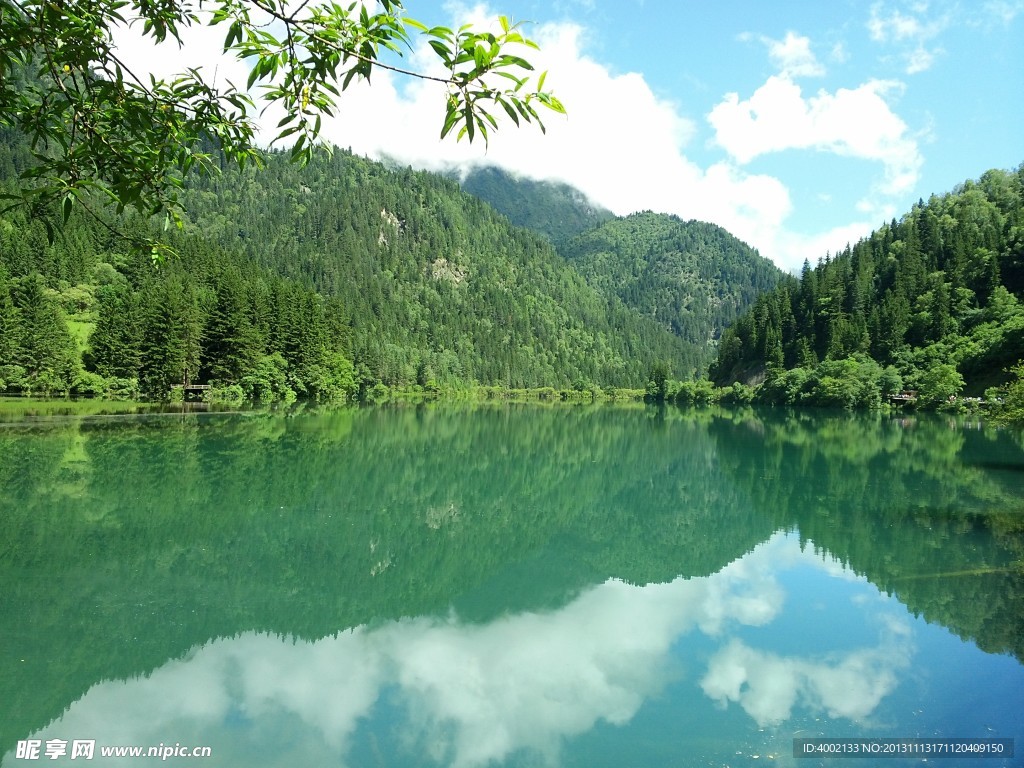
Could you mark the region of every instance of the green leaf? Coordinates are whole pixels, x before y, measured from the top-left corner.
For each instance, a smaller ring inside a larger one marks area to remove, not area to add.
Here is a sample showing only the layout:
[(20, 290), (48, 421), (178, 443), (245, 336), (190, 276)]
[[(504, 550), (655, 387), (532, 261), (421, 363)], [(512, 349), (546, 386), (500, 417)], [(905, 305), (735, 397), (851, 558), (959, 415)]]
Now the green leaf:
[(224, 51), (228, 51), (234, 43), (241, 41), (242, 35), (241, 25), (236, 21), (231, 24), (223, 46)]
[(301, 164), (300, 158), (304, 155), (303, 150), (306, 140), (306, 135), (301, 135), (291, 150), (291, 158), (293, 162), (300, 161)]
[(250, 74), (247, 81), (247, 89), (251, 89), (259, 76), (260, 76), (260, 62), (258, 62), (251, 70)]
[(435, 26), (426, 33), (430, 36), (453, 42), (454, 40), (454, 34), (451, 29), (439, 26)]
[(533, 65), (524, 59), (520, 57), (508, 54), (506, 54), (499, 59), (498, 66), (517, 66), (525, 70), (530, 71), (534, 69)]
[(439, 138), (444, 139), (447, 135), (458, 122), (460, 113), (457, 109), (457, 106), (452, 106), (450, 103), (445, 121)]
[(451, 52), (448, 47), (444, 42), (437, 40), (432, 40), (428, 44), (442, 60), (446, 66), (451, 66)]
[(519, 117), (515, 110), (502, 98), (498, 97), (496, 100), (503, 108), (518, 127), (519, 124)]
[(565, 107), (560, 100), (553, 96), (548, 96), (543, 102), (549, 109), (560, 114), (567, 114)]

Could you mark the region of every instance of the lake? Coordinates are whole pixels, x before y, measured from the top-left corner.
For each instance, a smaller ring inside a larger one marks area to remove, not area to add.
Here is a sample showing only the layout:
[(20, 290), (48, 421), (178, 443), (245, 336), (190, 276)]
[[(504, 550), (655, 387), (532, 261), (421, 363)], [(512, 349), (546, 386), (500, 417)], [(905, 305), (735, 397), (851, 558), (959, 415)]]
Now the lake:
[[(168, 750), (166, 763), (218, 766), (793, 766), (874, 764), (794, 755), (794, 739), (957, 739), (1016, 740), (1014, 755), (940, 761), (940, 765), (1024, 765), (1024, 453), (1021, 435), (947, 418), (794, 411), (560, 406), (422, 406), (317, 412), (52, 416), (0, 423), (0, 759), (4, 767), (89, 759), (93, 765), (131, 765), (100, 750), (132, 746)], [(210, 747), (206, 759), (174, 757), (187, 747)], [(921, 754), (882, 765), (921, 764)]]

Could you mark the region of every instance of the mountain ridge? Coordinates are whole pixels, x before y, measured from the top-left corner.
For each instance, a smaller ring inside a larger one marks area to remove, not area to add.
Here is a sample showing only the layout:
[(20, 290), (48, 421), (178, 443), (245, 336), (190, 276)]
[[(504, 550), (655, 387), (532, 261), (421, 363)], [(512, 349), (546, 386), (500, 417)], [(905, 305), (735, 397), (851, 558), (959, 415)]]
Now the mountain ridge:
[(536, 180), (520, 176), (496, 166), (477, 166), (464, 173), (451, 175), (458, 178), (461, 188), (466, 192), (485, 201), (515, 224), (539, 232), (557, 247), (568, 239), (616, 217), (612, 212), (593, 202), (579, 189), (567, 183), (548, 180)]
[(679, 337), (698, 345), (713, 344), (742, 311), (761, 293), (776, 286), (785, 273), (755, 250), (718, 225), (695, 220), (686, 221), (675, 215), (643, 211), (606, 222), (575, 237), (560, 248), (560, 253), (606, 295), (616, 297), (645, 316), (651, 317)]

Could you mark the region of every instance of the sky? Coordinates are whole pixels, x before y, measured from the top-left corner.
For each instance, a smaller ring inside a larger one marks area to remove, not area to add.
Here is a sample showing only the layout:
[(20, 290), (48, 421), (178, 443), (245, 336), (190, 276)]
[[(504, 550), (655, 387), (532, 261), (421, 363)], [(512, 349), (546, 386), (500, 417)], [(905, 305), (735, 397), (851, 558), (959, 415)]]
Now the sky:
[[(488, 0), (482, 3), (406, 0), (409, 15), (429, 24), (492, 26), (499, 13), (526, 22), (524, 32), (542, 47), (523, 53), (547, 78), (545, 85), (566, 105), (568, 115), (545, 115), (546, 133), (505, 120), (488, 145), (439, 139), (444, 113), (444, 88), (435, 84), (378, 71), (369, 86), (358, 83), (343, 94), (337, 118), (324, 122), (324, 140), (361, 154), (435, 171), (493, 164), (525, 177), (567, 182), (619, 216), (646, 209), (717, 223), (790, 272), (859, 239), (932, 194), (941, 194), (991, 168), (1015, 169), (1024, 159), (1024, 0), (847, 0), (770, 2), (766, 0)], [(124, 46), (148, 69), (197, 64), (224, 37), (220, 30), (181, 51), (154, 54), (152, 46)], [(424, 44), (406, 55), (404, 64), (428, 73), (439, 65)]]

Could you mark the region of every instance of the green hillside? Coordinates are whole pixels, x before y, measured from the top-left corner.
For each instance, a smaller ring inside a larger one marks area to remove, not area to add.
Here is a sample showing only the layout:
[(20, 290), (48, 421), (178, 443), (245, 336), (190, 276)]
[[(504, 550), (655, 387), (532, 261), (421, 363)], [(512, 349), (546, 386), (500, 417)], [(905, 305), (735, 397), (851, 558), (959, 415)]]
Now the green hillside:
[[(460, 388), (480, 384), (513, 387), (642, 387), (655, 361), (669, 361), (676, 375), (687, 376), (702, 363), (704, 352), (594, 289), (559, 257), (545, 238), (512, 225), (490, 207), (438, 175), (388, 168), (341, 151), (300, 168), (278, 155), (267, 156), (264, 170), (227, 168), (221, 177), (187, 181), (185, 231), (170, 234), (179, 256), (156, 269), (115, 234), (148, 228), (143, 222), (75, 212), (60, 236), (48, 244), (47, 229), (59, 228), (58, 212), (13, 210), (0, 216), (0, 391), (166, 397), (173, 385), (204, 383), (239, 387), (247, 396), (337, 398), (382, 385)], [(0, 144), (0, 168), (7, 183), (32, 160), (19, 136), (8, 131)]]
[(308, 283), (323, 295), (340, 299), (352, 329), (352, 353), (364, 381), (392, 386), (435, 383), (441, 387), (477, 383), (515, 387), (596, 385), (605, 386), (643, 386), (653, 361), (666, 359), (681, 376), (701, 365), (703, 350), (674, 336), (622, 304), (599, 293), (563, 261), (543, 237), (512, 225), (489, 205), (461, 191), (455, 182), (425, 171), (395, 170), (339, 150), (331, 158), (319, 154), (307, 168), (298, 168), (281, 155), (269, 155), (265, 169), (227, 170), (222, 177), (196, 181), (185, 197), (190, 229), (226, 248), (240, 249), (248, 258), (282, 275)]
[(616, 298), (691, 344), (713, 352), (713, 345), (723, 332), (761, 294), (777, 285), (784, 274), (768, 260), (720, 227), (705, 222), (683, 221), (675, 216), (645, 212), (607, 222), (570, 240), (559, 251), (604, 295)]
[(775, 291), (762, 295), (725, 335), (710, 376), (718, 383), (764, 381), (759, 398), (766, 401), (866, 407), (903, 388), (920, 391), (919, 405), (939, 405), (962, 393), (978, 395), (1009, 378), (1007, 369), (1024, 356), (1024, 168), (1013, 171), (991, 170), (949, 192), (920, 202), (899, 221), (894, 220), (833, 257), (825, 256), (814, 269), (807, 263), (800, 278), (785, 279)]

